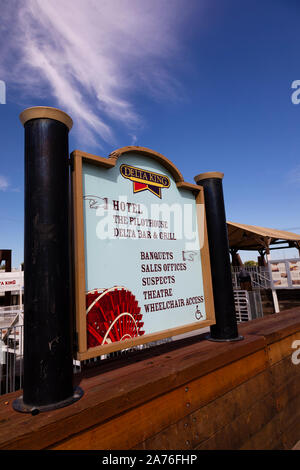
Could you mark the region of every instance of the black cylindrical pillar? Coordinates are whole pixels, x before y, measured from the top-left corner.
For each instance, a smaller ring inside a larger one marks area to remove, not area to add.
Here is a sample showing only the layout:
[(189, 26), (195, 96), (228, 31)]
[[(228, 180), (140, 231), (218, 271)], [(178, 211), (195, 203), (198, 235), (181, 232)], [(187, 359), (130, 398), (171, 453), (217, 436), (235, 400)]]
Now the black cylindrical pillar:
[(233, 287), (230, 263), (229, 247), (223, 193), (222, 181), (224, 174), (219, 172), (210, 172), (197, 175), (195, 181), (204, 188), (204, 195), (208, 237), (213, 290), (216, 322), (216, 324), (210, 327), (211, 334), (209, 339), (217, 341), (228, 341), (242, 339), (239, 335), (238, 331), (235, 311)]
[(73, 373), (70, 282), (71, 278), (70, 273), (69, 201), (69, 168), (68, 133), (72, 126), (72, 120), (67, 114), (54, 108), (35, 107), (27, 109), (21, 113), (20, 118), (25, 128), (25, 223), (24, 256), (24, 379), (23, 396), (14, 402), (14, 408), (19, 411), (28, 412), (35, 410), (44, 411), (68, 405), (81, 397), (81, 390), (73, 390)]

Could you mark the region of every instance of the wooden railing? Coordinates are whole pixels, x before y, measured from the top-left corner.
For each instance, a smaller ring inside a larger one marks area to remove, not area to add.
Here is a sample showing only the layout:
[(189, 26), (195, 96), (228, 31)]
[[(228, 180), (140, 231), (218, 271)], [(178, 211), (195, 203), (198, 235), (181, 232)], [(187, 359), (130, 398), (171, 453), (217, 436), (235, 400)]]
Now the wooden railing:
[(300, 367), (295, 360), (295, 346), (300, 339), (300, 309), (298, 308), (239, 325), (239, 331), (244, 337), (244, 341), (219, 343), (207, 341), (205, 335), (195, 336), (143, 351), (135, 358), (127, 358), (75, 375), (75, 384), (81, 386), (85, 393), (81, 400), (67, 407), (35, 416), (18, 413), (12, 409), (12, 402), (20, 393), (13, 393), (0, 399), (0, 449), (112, 449), (291, 449), (300, 438)]

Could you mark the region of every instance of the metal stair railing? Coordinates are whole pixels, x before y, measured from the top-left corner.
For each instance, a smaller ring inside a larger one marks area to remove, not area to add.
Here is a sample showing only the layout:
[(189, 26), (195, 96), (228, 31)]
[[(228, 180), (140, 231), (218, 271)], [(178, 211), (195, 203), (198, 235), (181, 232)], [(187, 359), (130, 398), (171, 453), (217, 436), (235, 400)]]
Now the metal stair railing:
[(234, 296), (236, 315), (237, 322), (239, 323), (252, 320), (263, 317), (263, 312), (260, 291), (258, 290), (254, 291), (240, 290), (234, 290)]
[[(253, 287), (256, 287), (262, 289), (266, 289), (271, 288), (271, 280), (270, 280), (268, 268), (250, 267), (245, 269), (249, 273)], [(239, 274), (241, 268), (237, 267), (232, 267), (232, 280), (234, 289), (240, 289)]]

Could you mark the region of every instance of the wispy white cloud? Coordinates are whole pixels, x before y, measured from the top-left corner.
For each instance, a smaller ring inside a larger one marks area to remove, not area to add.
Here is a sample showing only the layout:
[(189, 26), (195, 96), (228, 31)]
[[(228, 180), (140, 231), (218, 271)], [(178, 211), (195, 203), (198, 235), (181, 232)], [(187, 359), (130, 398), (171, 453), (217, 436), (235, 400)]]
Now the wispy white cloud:
[(300, 186), (300, 165), (299, 165), (295, 167), (287, 173), (287, 183), (290, 184), (296, 184)]
[(133, 146), (137, 144), (137, 140), (138, 140), (137, 136), (134, 134), (130, 134), (131, 138), (131, 145)]
[(0, 51), (4, 60), (0, 66), (1, 77), (7, 77), (10, 81), (22, 87), (22, 93), (26, 92), (30, 97), (44, 97), (50, 92), (59, 106), (71, 115), (86, 139), (95, 141), (98, 136), (109, 143), (113, 141), (113, 121), (127, 125), (132, 134), (141, 125), (142, 119), (133, 103), (133, 97), (136, 90), (157, 99), (176, 99), (179, 94), (180, 84), (168, 70), (173, 59), (182, 54), (179, 32), (185, 17), (186, 3), (182, 0), (174, 0), (167, 2), (160, 0), (28, 0), (10, 0), (6, 5), (3, 21), (1, 33), (5, 38)]
[(1, 175), (0, 176), (0, 191), (6, 191), (9, 187), (9, 183), (6, 177), (5, 177)]
[(0, 175), (0, 191), (18, 192), (20, 192), (20, 188), (19, 187), (15, 187), (11, 186), (11, 184), (7, 177)]

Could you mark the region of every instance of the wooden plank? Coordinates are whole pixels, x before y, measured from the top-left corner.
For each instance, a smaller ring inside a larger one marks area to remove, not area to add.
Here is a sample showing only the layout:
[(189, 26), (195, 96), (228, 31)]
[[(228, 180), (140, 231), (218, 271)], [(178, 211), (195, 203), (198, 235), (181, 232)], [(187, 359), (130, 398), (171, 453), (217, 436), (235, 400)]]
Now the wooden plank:
[[(17, 413), (11, 410), (11, 400), (21, 392), (0, 398), (0, 448), (22, 449), (53, 447), (57, 441), (69, 440), (72, 435), (86, 430), (101, 429), (101, 425), (112, 425), (120, 418), (143, 408), (145, 402), (152, 404), (152, 415), (149, 408), (148, 420), (152, 421), (153, 407), (156, 399), (169, 396), (169, 391), (175, 392), (184, 385), (203, 379), (203, 383), (194, 388), (190, 395), (196, 394), (196, 399), (190, 403), (190, 409), (187, 413), (181, 402), (178, 406), (180, 410), (169, 418), (168, 411), (164, 409), (164, 402), (160, 403), (162, 418), (151, 430), (157, 435), (165, 429), (188, 418), (192, 414), (213, 401), (239, 385), (239, 380), (243, 383), (266, 368), (268, 358), (264, 349), (265, 339), (263, 333), (260, 337), (250, 334), (242, 342), (226, 344), (203, 341), (191, 344), (189, 339), (184, 347), (175, 350), (173, 344), (168, 351), (161, 349), (166, 353), (151, 357), (147, 351), (147, 359), (112, 371), (108, 371), (96, 377), (86, 376), (80, 383), (87, 393), (79, 402), (66, 408), (48, 413), (44, 413), (34, 417)], [(281, 343), (279, 349), (274, 346), (273, 351), (277, 359), (283, 358), (271, 367), (274, 380), (273, 384), (275, 388), (280, 387), (289, 376), (288, 372), (284, 375), (284, 362), (289, 360)], [(260, 357), (260, 363), (254, 364), (254, 369), (245, 364), (241, 371), (237, 370), (233, 380), (224, 372), (230, 367), (235, 367), (237, 363), (255, 356), (256, 352)], [(265, 440), (271, 448), (281, 446), (281, 434), (271, 436), (271, 423), (261, 434), (261, 441)], [(130, 445), (137, 446), (142, 436), (130, 435)], [(214, 377), (217, 387), (210, 382), (204, 383), (205, 375)], [(110, 431), (110, 435), (118, 441), (119, 430)], [(289, 422), (294, 418), (291, 410), (285, 412), (290, 413)], [(148, 434), (142, 438), (148, 440), (152, 436)], [(249, 447), (256, 444), (248, 439)], [(209, 393), (205, 397), (205, 390), (208, 386)], [(250, 374), (247, 378), (244, 369)], [(199, 402), (198, 395), (204, 401)], [(8, 400), (9, 406), (3, 404)], [(137, 424), (140, 418), (137, 414)], [(281, 396), (277, 390), (277, 397)], [(294, 369), (288, 368), (291, 373)]]
[(269, 315), (263, 318), (244, 323), (239, 325), (239, 332), (243, 335), (260, 335), (264, 336), (266, 343), (270, 344), (278, 341), (299, 331), (300, 331), (300, 308), (298, 307), (275, 314)]
[(73, 160), (73, 169), (71, 182), (72, 186), (72, 196), (74, 228), (73, 229), (74, 246), (75, 278), (75, 307), (76, 329), (78, 336), (78, 347), (80, 351), (86, 351), (87, 345), (86, 318), (80, 313), (86, 309), (85, 288), (85, 267), (84, 244), (84, 235), (83, 228), (84, 224), (83, 209), (83, 192), (82, 169), (82, 157), (74, 151), (71, 156)]
[[(284, 360), (274, 366), (270, 370), (272, 375), (273, 391), (276, 407), (278, 413), (276, 423), (280, 432), (280, 438), (277, 443), (272, 447), (270, 443), (270, 448), (279, 448), (291, 449), (294, 444), (300, 437), (300, 414), (300, 382), (299, 377), (300, 371), (291, 362), (290, 357), (286, 357)], [(271, 431), (268, 427), (266, 431)]]
[[(200, 190), (196, 197), (196, 202), (197, 218), (198, 228), (199, 242), (201, 245), (202, 234), (204, 235), (203, 246), (200, 251), (201, 253), (202, 272), (203, 282), (203, 286), (205, 303), (206, 317), (212, 324), (216, 324), (215, 315), (214, 302), (210, 260), (209, 245), (207, 227), (206, 214), (205, 210), (204, 189), (203, 187), (198, 186)], [(201, 220), (201, 208), (203, 208), (203, 222), (204, 226), (202, 229)]]
[(300, 450), (300, 421), (299, 416), (296, 416), (294, 421), (289, 428), (288, 428), (284, 430), (282, 439), (283, 439), (285, 449), (290, 450)]
[[(241, 401), (246, 402), (252, 397), (258, 400), (260, 399), (259, 389), (250, 391), (251, 381), (254, 385), (257, 379), (255, 378), (229, 393), (220, 399), (210, 404), (167, 429), (143, 443), (139, 444), (136, 448), (143, 449), (171, 449), (175, 444), (175, 449), (183, 449), (194, 448), (195, 441), (200, 440), (206, 434), (207, 439), (216, 431), (226, 415), (226, 399), (228, 398), (235, 408), (239, 402), (236, 393), (244, 387), (245, 389), (250, 388)], [(289, 356), (271, 368), (272, 371), (266, 371), (269, 380), (266, 383), (266, 390), (270, 391), (272, 388), (276, 388), (271, 396), (273, 402), (273, 406), (279, 411), (288, 406), (290, 411), (286, 410), (279, 419), (281, 433), (283, 432), (286, 426), (295, 415), (295, 410), (300, 409), (300, 402), (298, 405), (292, 400), (299, 395), (300, 387), (300, 382), (297, 376), (300, 372), (299, 368), (292, 364)], [(273, 443), (275, 448), (282, 448), (282, 440), (276, 438)], [(233, 421), (233, 407), (227, 410), (227, 419), (232, 411), (231, 417)], [(201, 426), (197, 425), (197, 421), (193, 422), (193, 418), (200, 418)], [(216, 413), (215, 422), (214, 421), (214, 409)], [(299, 437), (296, 432), (296, 439)], [(276, 378), (274, 383), (274, 373)], [(232, 420), (228, 419), (228, 423)]]
[(108, 169), (114, 167), (115, 165), (115, 161), (105, 157), (98, 156), (77, 150), (74, 150), (71, 155), (71, 156), (75, 158), (79, 158), (85, 161), (89, 161), (94, 163), (94, 164)]
[(291, 377), (295, 377), (300, 375), (300, 367), (292, 363), (291, 356), (287, 356), (280, 361), (275, 363), (270, 369), (270, 371), (272, 378), (273, 388), (277, 389), (283, 385), (285, 385), (289, 381)]
[(196, 194), (197, 194), (201, 191), (203, 191), (203, 187), (198, 185), (186, 182), (183, 182), (181, 181), (176, 183), (177, 188), (182, 189), (187, 189), (192, 191)]
[(298, 332), (293, 334), (275, 343), (269, 344), (267, 348), (268, 355), (270, 364), (271, 365), (275, 364), (279, 362), (284, 358), (291, 355), (295, 350), (292, 347), (293, 342), (296, 340), (300, 340), (300, 331)]
[(145, 440), (157, 432), (179, 420), (245, 381), (263, 371), (266, 367), (266, 359), (263, 351), (259, 351), (236, 362), (228, 365), (190, 383), (131, 410), (114, 419), (80, 434), (50, 448), (67, 450), (82, 449), (128, 449), (134, 447), (140, 440)]
[[(111, 364), (112, 370), (107, 371), (101, 366), (78, 376), (77, 384), (81, 386), (86, 390), (95, 389), (95, 393), (104, 395), (107, 390), (111, 394), (111, 382), (115, 391), (121, 389), (127, 402), (137, 388), (141, 387), (141, 400), (149, 400), (155, 396), (166, 392), (171, 388), (177, 387), (200, 376), (205, 375), (214, 370), (222, 367), (228, 363), (233, 362), (252, 353), (263, 350), (264, 343), (261, 338), (257, 339), (253, 337), (245, 338), (244, 342), (230, 343), (215, 343), (204, 341), (202, 335), (202, 341), (197, 341), (197, 337), (190, 338), (189, 341), (196, 341), (184, 347), (176, 348), (175, 342), (156, 348), (166, 353), (156, 356), (154, 347), (145, 352), (146, 359), (132, 363), (120, 368), (121, 359)], [(187, 340), (181, 340), (178, 344), (186, 344)], [(138, 404), (138, 398), (136, 394), (133, 401)], [(143, 357), (142, 351), (135, 359)], [(131, 359), (124, 359), (123, 364), (129, 361)]]
[(112, 343), (104, 345), (97, 346), (86, 350), (86, 351), (77, 353), (77, 359), (82, 360), (91, 359), (91, 358), (117, 351), (121, 349), (132, 348), (132, 347), (150, 342), (159, 341), (159, 340), (186, 333), (195, 330), (199, 330), (199, 327), (203, 328), (211, 325), (215, 323), (214, 319), (210, 319), (199, 322), (191, 323), (191, 324), (166, 330), (163, 330), (158, 333), (146, 334), (145, 335), (128, 339), (122, 341), (122, 348), (120, 346), (120, 342)]
[(266, 370), (241, 385), (226, 393), (212, 402), (187, 416), (183, 419), (166, 428), (161, 432), (138, 444), (134, 449), (161, 449), (165, 450), (182, 449), (193, 449), (202, 442), (206, 440), (233, 421), (240, 415), (244, 413), (248, 410), (258, 401), (269, 394), (272, 387), (270, 372)]
[(207, 440), (196, 446), (196, 450), (235, 450), (240, 448), (253, 436), (260, 432), (262, 428), (274, 418), (276, 414), (276, 409), (272, 394), (268, 394), (264, 399), (256, 402), (251, 408), (231, 422)]
[[(299, 395), (300, 397), (300, 385), (299, 374), (295, 376), (292, 376), (280, 387), (273, 392), (275, 396), (278, 410), (282, 410), (286, 408), (291, 406), (292, 401)], [(294, 410), (295, 413), (298, 410)], [(300, 407), (300, 402), (299, 405)]]
[(240, 448), (240, 450), (264, 450), (283, 449), (284, 445), (282, 441), (282, 434), (280, 430), (280, 424), (278, 415), (275, 415), (272, 419), (255, 434), (245, 441)]
[[(289, 401), (285, 403), (285, 405), (279, 413), (280, 428), (284, 433), (284, 430), (288, 429), (292, 426), (296, 419), (300, 420), (300, 401), (299, 386), (293, 386), (294, 390)], [(297, 440), (300, 437), (296, 436)]]
[[(265, 356), (263, 348), (264, 343), (263, 339), (250, 336), (243, 341), (229, 344), (204, 341), (193, 343), (185, 347), (174, 349), (174, 344), (170, 346), (170, 351), (156, 357), (154, 351), (152, 359), (148, 355), (146, 360), (100, 374), (101, 368), (94, 371), (97, 376), (80, 380), (80, 375), (76, 376), (77, 383), (86, 392), (82, 399), (71, 406), (33, 417), (15, 412), (11, 408), (11, 401), (22, 393), (20, 392), (0, 397), (0, 448), (4, 448), (9, 444), (13, 449), (14, 441), (21, 440), (23, 447), (36, 445), (43, 447), (72, 435), (75, 428), (79, 432), (91, 426), (97, 425), (112, 417), (195, 379), (240, 358), (245, 357), (258, 350)], [(40, 432), (53, 424), (56, 428), (56, 434)], [(10, 401), (9, 407), (3, 404)], [(39, 443), (33, 443), (36, 437)], [(91, 380), (94, 384), (89, 387)]]

